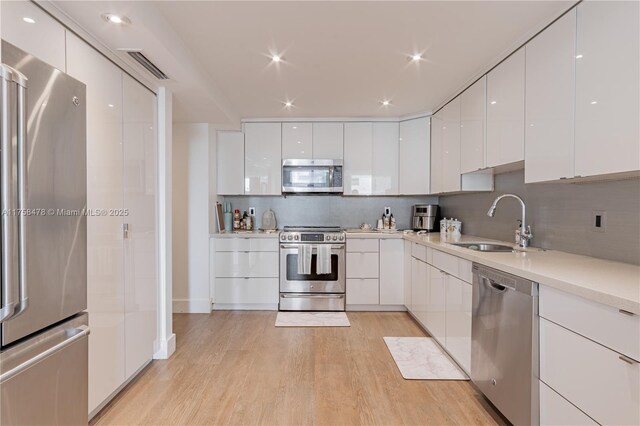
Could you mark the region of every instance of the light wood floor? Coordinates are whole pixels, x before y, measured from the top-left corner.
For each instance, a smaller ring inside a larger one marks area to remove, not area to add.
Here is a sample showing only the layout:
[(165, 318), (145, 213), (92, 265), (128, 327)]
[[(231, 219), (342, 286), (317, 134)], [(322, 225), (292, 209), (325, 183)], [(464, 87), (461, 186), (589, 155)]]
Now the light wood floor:
[(406, 424), (421, 425), (476, 425), (503, 424), (501, 419), (468, 381), (409, 381), (402, 378), (382, 338), (386, 336), (423, 336), (423, 332), (406, 313), (348, 313), (351, 323), (350, 328), (274, 328), (276, 312), (237, 311), (217, 312), (210, 314), (175, 314), (174, 331), (177, 336), (177, 352), (167, 361), (155, 361), (91, 422), (97, 425), (160, 424), (191, 425), (237, 424), (292, 425), (348, 425), (369, 424), (392, 425)]

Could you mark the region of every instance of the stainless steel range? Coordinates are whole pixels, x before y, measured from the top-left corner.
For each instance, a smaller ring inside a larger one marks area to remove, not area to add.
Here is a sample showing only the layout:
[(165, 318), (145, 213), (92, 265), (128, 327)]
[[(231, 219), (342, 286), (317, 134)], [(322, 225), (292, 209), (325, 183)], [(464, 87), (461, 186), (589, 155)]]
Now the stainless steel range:
[(346, 235), (340, 227), (287, 227), (280, 233), (280, 295), (279, 310), (284, 311), (345, 311), (345, 290), (346, 286), (345, 261), (345, 255)]

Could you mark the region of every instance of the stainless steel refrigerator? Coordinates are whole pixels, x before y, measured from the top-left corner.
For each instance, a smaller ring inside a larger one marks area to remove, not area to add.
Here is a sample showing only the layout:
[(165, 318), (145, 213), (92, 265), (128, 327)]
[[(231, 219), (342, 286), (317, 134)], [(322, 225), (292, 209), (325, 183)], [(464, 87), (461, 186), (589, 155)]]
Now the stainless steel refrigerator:
[(0, 208), (2, 212), (0, 225), (0, 425), (21, 424), (86, 424), (88, 416), (88, 315), (84, 312), (87, 305), (86, 190), (86, 112), (85, 85), (3, 40), (0, 94), (1, 103), (0, 120)]

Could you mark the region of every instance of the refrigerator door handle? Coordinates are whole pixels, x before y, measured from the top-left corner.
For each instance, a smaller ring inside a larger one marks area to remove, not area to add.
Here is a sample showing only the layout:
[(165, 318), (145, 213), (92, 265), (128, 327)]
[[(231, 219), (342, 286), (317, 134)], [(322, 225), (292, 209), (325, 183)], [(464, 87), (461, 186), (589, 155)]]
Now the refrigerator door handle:
[(17, 188), (18, 196), (17, 203), (18, 211), (22, 213), (18, 217), (18, 263), (19, 267), (18, 271), (19, 289), (19, 303), (13, 315), (15, 317), (26, 310), (28, 306), (27, 275), (27, 234), (26, 224), (27, 216), (25, 213), (27, 209), (27, 138), (27, 98), (26, 77), (21, 75), (22, 84), (19, 83), (17, 87), (17, 101), (18, 105), (17, 112), (18, 119), (17, 132)]
[(17, 375), (41, 361), (59, 351), (64, 349), (81, 339), (87, 337), (90, 333), (90, 328), (84, 324), (73, 329), (67, 330), (67, 334), (71, 337), (51, 347), (35, 356), (0, 375), (0, 384), (1, 384)]

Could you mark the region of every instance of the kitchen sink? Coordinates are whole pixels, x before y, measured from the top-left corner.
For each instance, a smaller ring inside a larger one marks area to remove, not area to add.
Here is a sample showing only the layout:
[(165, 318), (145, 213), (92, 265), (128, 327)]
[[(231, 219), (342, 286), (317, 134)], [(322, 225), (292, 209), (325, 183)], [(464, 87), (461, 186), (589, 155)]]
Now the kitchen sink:
[(477, 251), (484, 252), (513, 252), (514, 250), (513, 246), (500, 244), (484, 243), (452, 243), (452, 245)]

